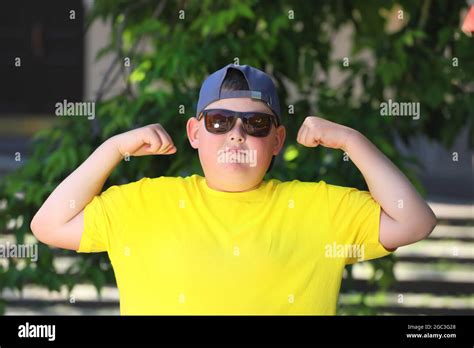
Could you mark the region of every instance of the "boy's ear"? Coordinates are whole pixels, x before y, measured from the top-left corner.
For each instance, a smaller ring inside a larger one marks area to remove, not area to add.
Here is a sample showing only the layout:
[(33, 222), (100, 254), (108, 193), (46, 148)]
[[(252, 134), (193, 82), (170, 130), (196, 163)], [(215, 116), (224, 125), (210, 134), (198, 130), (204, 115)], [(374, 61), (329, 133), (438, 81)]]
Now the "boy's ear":
[(199, 145), (199, 139), (198, 135), (199, 135), (200, 122), (194, 117), (192, 117), (188, 119), (186, 127), (187, 135), (191, 146), (195, 149), (197, 149)]
[(276, 130), (275, 136), (275, 140), (273, 150), (273, 155), (278, 155), (282, 148), (283, 148), (286, 136), (286, 130), (284, 126), (282, 125), (280, 125)]

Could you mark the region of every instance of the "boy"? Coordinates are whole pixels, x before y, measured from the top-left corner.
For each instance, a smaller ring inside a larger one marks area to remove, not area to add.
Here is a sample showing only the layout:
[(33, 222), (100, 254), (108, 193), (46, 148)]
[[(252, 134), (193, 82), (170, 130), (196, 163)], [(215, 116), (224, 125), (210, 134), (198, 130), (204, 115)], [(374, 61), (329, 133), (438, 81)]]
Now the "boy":
[[(171, 155), (177, 151), (169, 135), (158, 123), (114, 136), (106, 141), (80, 166), (55, 189), (31, 221), (31, 229), (39, 240), (52, 246), (84, 252), (100, 252), (107, 251), (113, 266), (120, 294), (120, 309), (122, 314), (334, 314), (345, 264), (386, 256), (400, 246), (410, 244), (427, 237), (437, 223), (434, 214), (401, 172), (361, 134), (355, 130), (314, 116), (307, 117), (298, 132), (297, 141), (307, 147), (323, 146), (345, 151), (366, 179), (370, 192), (318, 182), (262, 180), (272, 160), (282, 150), (286, 133), (280, 122), (280, 107), (274, 84), (268, 74), (249, 66), (228, 65), (209, 76), (201, 87), (196, 116), (188, 120), (186, 130), (191, 146), (197, 150), (205, 176), (144, 178), (136, 182), (112, 187), (99, 195), (106, 178), (124, 156)], [(71, 209), (68, 202), (75, 199), (75, 206)]]

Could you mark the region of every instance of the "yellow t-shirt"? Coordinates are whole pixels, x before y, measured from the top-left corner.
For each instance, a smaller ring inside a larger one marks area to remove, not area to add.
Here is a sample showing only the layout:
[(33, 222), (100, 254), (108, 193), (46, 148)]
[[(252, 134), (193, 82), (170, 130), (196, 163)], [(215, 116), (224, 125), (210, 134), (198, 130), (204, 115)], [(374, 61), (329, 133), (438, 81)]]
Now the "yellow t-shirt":
[(160, 314), (197, 314), (201, 315), (222, 314), (287, 314), (318, 315), (335, 314), (337, 301), (344, 267), (348, 263), (381, 257), (390, 253), (379, 241), (380, 206), (368, 192), (319, 182), (281, 181), (274, 179), (264, 182), (256, 189), (247, 192), (233, 193), (214, 190), (208, 187), (204, 177), (197, 175), (186, 177), (173, 177), (145, 178), (129, 184), (111, 187), (93, 199), (85, 208), (83, 235), (78, 252), (108, 252), (115, 274), (120, 296), (120, 310), (123, 315)]

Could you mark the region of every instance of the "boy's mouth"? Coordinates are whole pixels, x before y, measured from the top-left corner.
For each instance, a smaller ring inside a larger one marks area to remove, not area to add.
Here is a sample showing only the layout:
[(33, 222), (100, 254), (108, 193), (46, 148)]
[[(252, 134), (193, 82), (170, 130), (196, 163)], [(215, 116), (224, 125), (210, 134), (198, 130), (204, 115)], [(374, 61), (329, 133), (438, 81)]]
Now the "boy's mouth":
[(235, 154), (239, 154), (246, 155), (246, 150), (242, 148), (234, 147), (230, 147), (232, 148), (227, 148), (226, 147), (225, 152)]
[(251, 167), (255, 167), (257, 158), (256, 150), (251, 150), (234, 146), (230, 147), (226, 147), (223, 149), (218, 151), (218, 163), (247, 164)]
[(247, 148), (235, 146), (226, 146), (217, 152), (220, 153), (227, 153), (232, 154), (247, 155), (248, 150)]

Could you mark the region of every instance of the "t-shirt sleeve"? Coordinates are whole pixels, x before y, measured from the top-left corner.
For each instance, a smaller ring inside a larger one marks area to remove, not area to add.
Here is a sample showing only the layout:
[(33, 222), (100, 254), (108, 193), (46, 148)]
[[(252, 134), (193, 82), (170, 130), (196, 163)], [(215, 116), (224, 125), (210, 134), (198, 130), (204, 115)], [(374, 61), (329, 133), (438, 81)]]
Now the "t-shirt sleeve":
[(358, 190), (354, 188), (331, 185), (326, 185), (327, 190), (329, 225), (334, 235), (335, 248), (342, 250), (346, 257), (346, 264), (351, 264), (356, 262), (378, 258), (388, 255), (394, 251), (385, 248), (379, 241), (380, 229), (381, 206), (374, 199), (369, 192)]
[(141, 183), (146, 179), (127, 184), (111, 186), (107, 190), (96, 196), (88, 203), (84, 209), (84, 228), (79, 248), (77, 252), (89, 253), (94, 252), (110, 252), (112, 238), (116, 239), (123, 235), (123, 230), (127, 228), (127, 218), (130, 214), (131, 209)]

